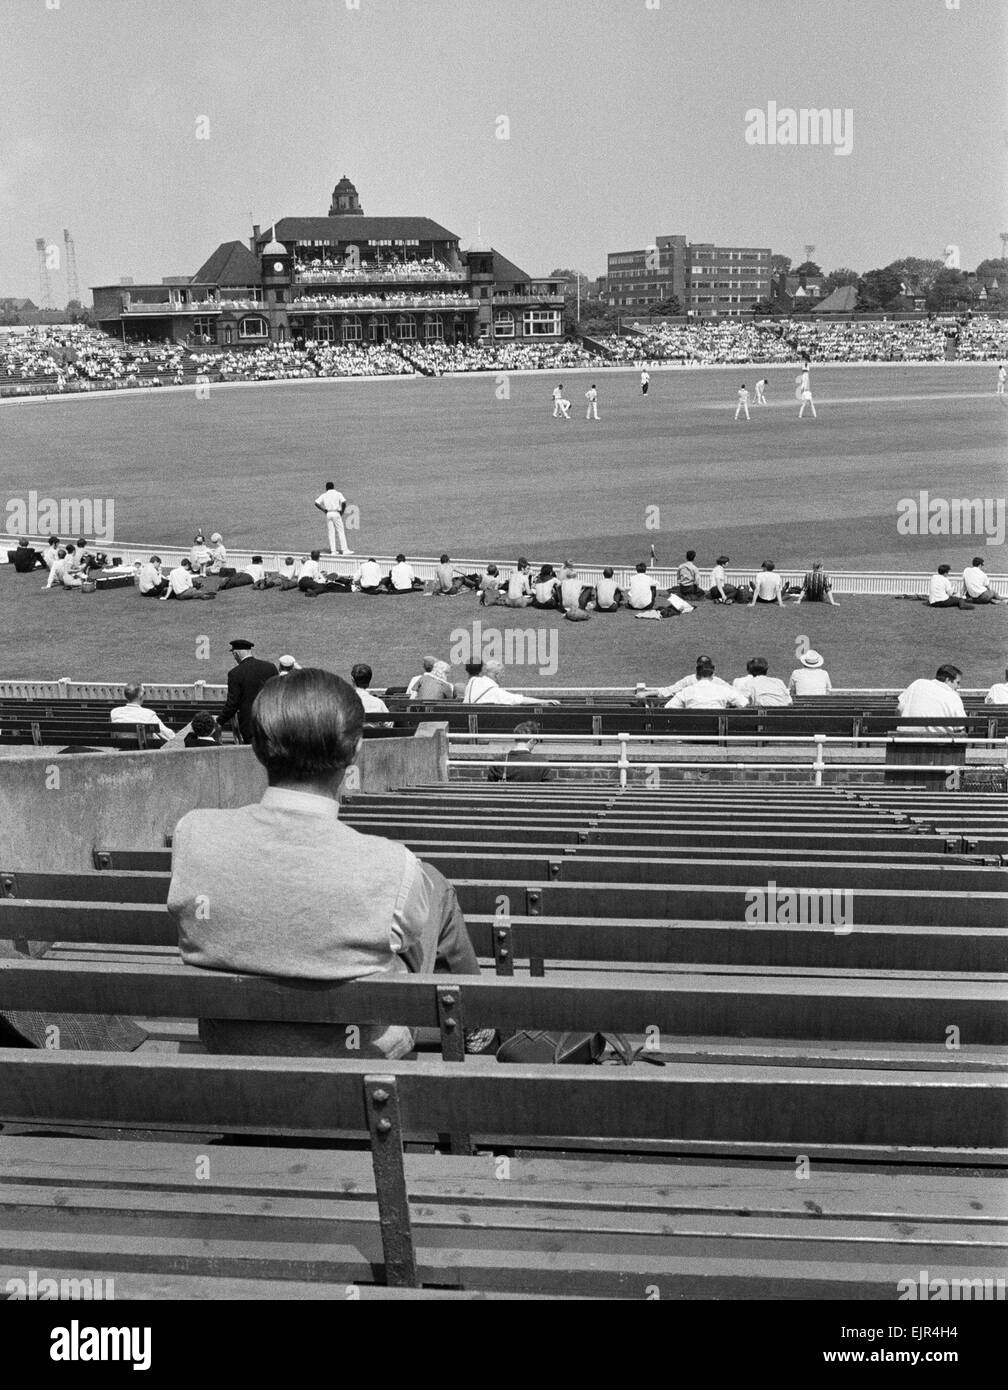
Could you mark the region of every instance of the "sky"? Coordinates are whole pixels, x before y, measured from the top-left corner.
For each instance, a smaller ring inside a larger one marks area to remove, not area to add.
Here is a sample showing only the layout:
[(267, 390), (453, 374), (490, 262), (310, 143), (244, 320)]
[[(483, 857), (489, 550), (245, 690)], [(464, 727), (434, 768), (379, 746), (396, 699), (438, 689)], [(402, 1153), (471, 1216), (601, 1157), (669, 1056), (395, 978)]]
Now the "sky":
[[(0, 0), (3, 99), (0, 105), (0, 295), (40, 297), (36, 237), (63, 248), (63, 227), (72, 231), (81, 286), (193, 274), (221, 241), (248, 238), (252, 223), (327, 213), (332, 187), (344, 173), (356, 184), (366, 214), (431, 216), (471, 245), (478, 233), (533, 276), (564, 266), (602, 275), (607, 251), (648, 246), (661, 233), (727, 245), (768, 246), (800, 263), (807, 243), (822, 268), (870, 269), (904, 255), (940, 256), (947, 245), (958, 245), (964, 269), (1001, 252), (1000, 231), (1008, 231), (1008, 0), (506, 0)], [(748, 143), (749, 113), (773, 102), (779, 108), (851, 111), (853, 147)], [(56, 302), (67, 300), (63, 265), (51, 272)]]

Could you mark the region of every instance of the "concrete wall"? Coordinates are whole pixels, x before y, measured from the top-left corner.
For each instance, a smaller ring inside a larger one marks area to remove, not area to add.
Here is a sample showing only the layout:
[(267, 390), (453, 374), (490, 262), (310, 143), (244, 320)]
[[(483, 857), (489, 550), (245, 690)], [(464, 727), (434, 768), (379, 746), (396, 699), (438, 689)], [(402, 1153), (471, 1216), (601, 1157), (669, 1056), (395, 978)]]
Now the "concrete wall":
[[(171, 755), (162, 751), (123, 753), (113, 751), (59, 756), (27, 756), (0, 759), (0, 870), (70, 871), (91, 869), (93, 848), (145, 849), (163, 847), (165, 835), (185, 812), (196, 807), (236, 807), (259, 799), (266, 784), (265, 774), (249, 747), (225, 747)], [(444, 726), (428, 726), (418, 737), (366, 740), (358, 763), (361, 791), (372, 792), (447, 780), (447, 738)], [(351, 768), (347, 786), (354, 782)]]

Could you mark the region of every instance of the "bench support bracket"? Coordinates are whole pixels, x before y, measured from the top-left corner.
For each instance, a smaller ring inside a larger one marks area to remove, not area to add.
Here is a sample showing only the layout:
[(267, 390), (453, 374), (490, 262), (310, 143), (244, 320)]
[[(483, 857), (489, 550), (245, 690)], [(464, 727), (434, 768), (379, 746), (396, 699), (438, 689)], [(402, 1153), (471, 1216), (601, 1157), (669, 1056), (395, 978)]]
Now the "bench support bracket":
[(396, 1077), (389, 1075), (367, 1075), (364, 1079), (364, 1098), (371, 1143), (373, 1166), (385, 1265), (385, 1284), (391, 1287), (417, 1287), (416, 1263), (405, 1174), (402, 1129)]

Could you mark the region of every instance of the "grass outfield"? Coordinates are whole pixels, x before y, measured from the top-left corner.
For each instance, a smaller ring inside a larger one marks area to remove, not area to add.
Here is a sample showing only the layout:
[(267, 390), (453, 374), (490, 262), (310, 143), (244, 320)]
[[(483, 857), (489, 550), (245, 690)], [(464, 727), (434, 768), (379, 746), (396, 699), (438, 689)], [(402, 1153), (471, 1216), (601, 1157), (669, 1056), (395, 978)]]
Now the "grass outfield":
[[(510, 376), (505, 400), (497, 378), (304, 383), (212, 389), (206, 402), (185, 391), (0, 405), (0, 495), (112, 498), (119, 541), (187, 544), (197, 524), (222, 531), (232, 545), (307, 549), (322, 542), (323, 525), (310, 503), (330, 475), (361, 509), (362, 529), (350, 538), (356, 551), (517, 555), (629, 563), (655, 545), (664, 564), (694, 546), (704, 562), (723, 549), (736, 563), (802, 565), (821, 556), (834, 569), (926, 570), (944, 558), (959, 572), (974, 552), (985, 551), (991, 572), (1005, 572), (1002, 546), (968, 537), (903, 537), (896, 532), (897, 503), (924, 490), (941, 497), (1003, 497), (1007, 412), (994, 400), (991, 364), (819, 369), (812, 374), (819, 419), (797, 422), (793, 368), (654, 372), (646, 401), (632, 372), (599, 373), (600, 424), (585, 422), (581, 408), (590, 373), (566, 374), (574, 421), (550, 419), (551, 376)], [(426, 650), (447, 656), (452, 630), (492, 616), (470, 600), (327, 598), (309, 603), (296, 594), (227, 592), (211, 605), (144, 605), (132, 591), (84, 597), (41, 593), (40, 581), (0, 567), (0, 624), (6, 676), (175, 679), (223, 678), (228, 637), (247, 633), (268, 653), (286, 652), (345, 671), (358, 658), (372, 661), (378, 684), (408, 677)], [(682, 675), (703, 650), (734, 675), (757, 650), (786, 675), (801, 633), (825, 652), (835, 684), (891, 684), (956, 659), (971, 686), (987, 684), (1005, 664), (1004, 610), (931, 613), (915, 602), (846, 599), (838, 610), (701, 608), (687, 619), (648, 624), (623, 614), (557, 626), (558, 674), (516, 673), (515, 683), (616, 684)], [(733, 424), (735, 389), (767, 376), (769, 406)], [(556, 625), (550, 615), (522, 615), (521, 626)], [(210, 661), (196, 660), (196, 638), (210, 636)]]

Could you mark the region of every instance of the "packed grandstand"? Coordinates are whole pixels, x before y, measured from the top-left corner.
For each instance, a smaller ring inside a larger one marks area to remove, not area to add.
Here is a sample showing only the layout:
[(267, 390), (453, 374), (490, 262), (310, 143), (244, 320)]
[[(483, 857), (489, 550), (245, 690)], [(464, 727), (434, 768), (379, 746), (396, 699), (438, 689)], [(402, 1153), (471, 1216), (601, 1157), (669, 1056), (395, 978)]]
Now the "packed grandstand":
[[(814, 362), (941, 362), (953, 352), (958, 361), (1002, 361), (1008, 354), (1008, 319), (976, 317), (967, 320), (861, 321), (822, 323), (788, 320), (759, 323), (740, 322), (638, 325), (625, 333), (578, 341), (536, 344), (496, 341), (489, 343), (400, 342), (376, 344), (320, 342), (267, 344), (237, 350), (175, 344), (124, 344), (87, 325), (48, 326), (4, 334), (0, 342), (0, 395), (52, 388), (67, 391), (180, 383), (201, 374), (231, 381), (394, 375), (416, 372), (434, 376), (452, 372), (548, 370), (621, 364), (702, 366), (798, 363), (805, 355)], [(433, 305), (449, 306), (462, 296), (440, 293), (424, 297)], [(359, 296), (361, 306), (397, 302), (401, 296)], [(329, 301), (320, 296), (310, 299), (320, 305)]]

